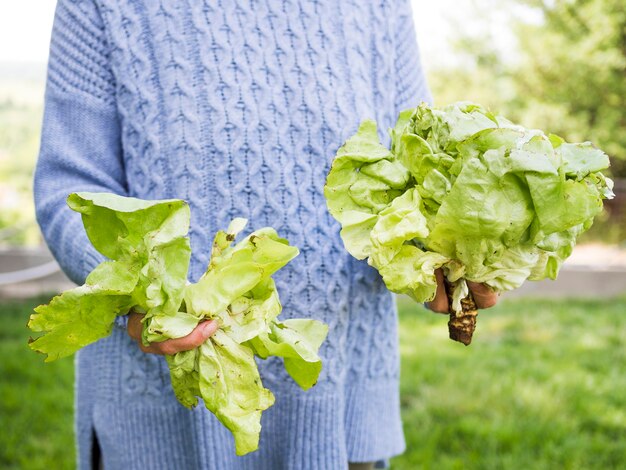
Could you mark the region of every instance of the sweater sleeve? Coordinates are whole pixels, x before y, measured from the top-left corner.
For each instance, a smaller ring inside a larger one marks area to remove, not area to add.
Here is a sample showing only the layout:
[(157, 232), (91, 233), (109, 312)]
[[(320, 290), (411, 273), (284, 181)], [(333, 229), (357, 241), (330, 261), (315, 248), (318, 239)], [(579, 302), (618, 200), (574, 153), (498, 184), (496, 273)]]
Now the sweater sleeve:
[(416, 36), (410, 0), (400, 0), (398, 6), (395, 10), (398, 14), (394, 36), (396, 87), (395, 107), (397, 112), (416, 106), (422, 101), (432, 104), (432, 98), (421, 62), (419, 49)]
[(40, 150), (34, 178), (34, 194), (37, 219), (46, 242), (65, 273), (76, 283), (82, 284), (90, 271), (105, 258), (93, 248), (88, 240), (79, 215), (70, 210), (65, 202), (69, 193), (78, 191), (111, 192), (123, 195), (127, 193), (121, 145), (120, 127), (115, 100), (115, 84), (109, 61), (109, 49), (102, 20), (96, 7), (91, 0), (59, 0), (56, 7), (50, 49)]

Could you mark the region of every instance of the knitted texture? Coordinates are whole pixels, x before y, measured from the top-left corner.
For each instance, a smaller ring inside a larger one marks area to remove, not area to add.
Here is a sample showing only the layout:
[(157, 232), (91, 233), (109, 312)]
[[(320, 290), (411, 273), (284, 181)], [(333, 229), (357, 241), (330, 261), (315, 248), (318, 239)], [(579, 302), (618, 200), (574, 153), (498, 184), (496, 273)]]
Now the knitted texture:
[(185, 0), (58, 0), (52, 37), (41, 148), (35, 179), (36, 212), (46, 240), (65, 272), (79, 284), (103, 258), (89, 244), (78, 216), (65, 206), (65, 197), (72, 191), (104, 191), (148, 199), (181, 198), (190, 202), (192, 218), (190, 280), (196, 281), (207, 267), (212, 233), (225, 228), (233, 217), (248, 217), (250, 230), (270, 225), (300, 249), (302, 254), (275, 275), (284, 310), (281, 317), (302, 316), (320, 319), (331, 327), (321, 351), (324, 367), (318, 384), (308, 392), (301, 391), (285, 373), (280, 358), (259, 362), (263, 383), (276, 394), (276, 404), (263, 414), (260, 451), (236, 458), (231, 435), (203, 406), (188, 411), (174, 399), (164, 358), (143, 354), (120, 327), (111, 336), (82, 350), (77, 357), (76, 424), (80, 469), (90, 468), (94, 435), (99, 441), (106, 469), (281, 469), (341, 469), (350, 461), (372, 461), (396, 455), (404, 449), (398, 398), (399, 368), (395, 304), (375, 270), (347, 255), (339, 236), (339, 227), (327, 211), (323, 195), (325, 177), (336, 150), (365, 117), (378, 121), (382, 136), (400, 110), (430, 99), (421, 69), (409, 1), (259, 0), (215, 1)]

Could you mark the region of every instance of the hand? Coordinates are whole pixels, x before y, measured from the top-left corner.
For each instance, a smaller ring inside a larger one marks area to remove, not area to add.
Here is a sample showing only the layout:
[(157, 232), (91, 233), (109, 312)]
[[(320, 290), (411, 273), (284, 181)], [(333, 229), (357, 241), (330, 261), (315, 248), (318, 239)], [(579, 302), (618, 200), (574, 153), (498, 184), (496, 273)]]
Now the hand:
[[(498, 300), (498, 294), (493, 291), (490, 287), (485, 284), (466, 281), (471, 292), (477, 307), (480, 309), (490, 308), (496, 304)], [(437, 280), (437, 290), (435, 298), (430, 302), (425, 303), (426, 307), (435, 312), (445, 314), (449, 313), (449, 304), (445, 286), (443, 273), (441, 269), (437, 269), (435, 273)]]
[(179, 338), (167, 340), (160, 342), (154, 342), (147, 346), (143, 345), (141, 337), (143, 325), (141, 322), (143, 315), (136, 312), (130, 312), (127, 325), (127, 331), (130, 337), (138, 343), (139, 347), (143, 352), (162, 355), (171, 355), (196, 348), (206, 341), (209, 337), (215, 333), (219, 326), (217, 322), (212, 320), (199, 323), (189, 335)]

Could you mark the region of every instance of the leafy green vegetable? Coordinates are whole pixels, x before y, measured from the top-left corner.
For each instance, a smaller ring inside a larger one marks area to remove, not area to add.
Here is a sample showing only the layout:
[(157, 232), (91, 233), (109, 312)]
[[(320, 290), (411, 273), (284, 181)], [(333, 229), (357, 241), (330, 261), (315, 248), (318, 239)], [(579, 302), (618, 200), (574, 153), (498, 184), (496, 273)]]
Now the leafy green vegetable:
[(189, 207), (181, 200), (149, 201), (97, 193), (75, 193), (68, 197), (69, 207), (81, 213), (88, 236), (95, 248), (110, 259), (95, 268), (82, 286), (69, 290), (54, 298), (49, 304), (37, 307), (29, 322), (31, 330), (45, 333), (30, 343), (32, 349), (47, 354), (47, 362), (65, 356), (111, 333), (116, 315), (124, 315), (133, 309), (144, 314), (143, 343), (147, 343), (186, 336), (202, 321), (209, 319), (217, 320), (221, 328), (199, 348), (167, 356), (173, 389), (179, 401), (187, 407), (196, 406), (199, 398), (234, 435), (237, 454), (242, 455), (258, 448), (261, 413), (274, 403), (272, 392), (262, 386), (254, 355), (264, 359), (271, 355), (283, 357), (286, 370), (303, 389), (308, 389), (317, 381), (322, 365), (317, 352), (327, 334), (327, 325), (311, 319), (276, 320), (282, 309), (272, 275), (297, 255), (299, 251), (269, 227), (255, 231), (233, 246), (234, 239), (245, 227), (246, 219), (234, 219), (226, 232), (220, 231), (216, 234), (207, 271), (196, 284), (187, 284), (187, 273), (191, 252), (187, 234), (190, 217)]
[(341, 235), (347, 250), (358, 259), (365, 259), (378, 270), (390, 290), (408, 295), (420, 302), (432, 300), (436, 293), (435, 269), (442, 267), (447, 281), (452, 284), (454, 314), (461, 314), (461, 299), (469, 292), (464, 280), (486, 283), (496, 291), (512, 290), (528, 279), (556, 278), (561, 264), (571, 253), (577, 237), (592, 224), (594, 216), (602, 210), (602, 199), (612, 197), (612, 182), (599, 172), (609, 167), (608, 156), (588, 143), (568, 144), (559, 137), (523, 128), (472, 103), (459, 103), (440, 109), (423, 105), (401, 113), (391, 135), (391, 151), (380, 144), (375, 122), (364, 121), (357, 132), (338, 151), (327, 179), (325, 193), (329, 210), (342, 226)]
[(91, 343), (110, 334), (116, 316), (126, 314), (133, 306), (150, 315), (165, 311), (175, 313), (182, 300), (190, 254), (188, 239), (184, 237), (188, 229), (190, 214), (187, 204), (182, 201), (169, 200), (161, 201), (146, 201), (107, 194), (75, 193), (68, 196), (68, 206), (81, 214), (88, 237), (96, 249), (112, 260), (100, 264), (88, 276), (84, 285), (67, 291), (53, 299), (50, 304), (37, 307), (28, 325), (34, 332), (48, 332), (29, 344), (33, 350), (48, 354), (47, 361), (66, 356)]

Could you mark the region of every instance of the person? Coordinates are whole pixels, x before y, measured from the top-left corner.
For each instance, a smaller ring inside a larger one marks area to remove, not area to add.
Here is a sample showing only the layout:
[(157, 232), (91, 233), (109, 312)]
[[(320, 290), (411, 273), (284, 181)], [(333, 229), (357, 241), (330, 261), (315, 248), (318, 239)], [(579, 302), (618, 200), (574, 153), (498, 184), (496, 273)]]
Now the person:
[[(302, 252), (276, 275), (285, 318), (304, 315), (329, 324), (329, 335), (321, 349), (323, 368), (318, 384), (305, 393), (285, 374), (279, 358), (259, 363), (263, 382), (276, 395), (276, 404), (263, 414), (259, 451), (237, 458), (231, 435), (203, 405), (188, 411), (175, 400), (163, 354), (196, 347), (218, 327), (212, 322), (200, 324), (189, 337), (138, 347), (140, 316), (118, 322), (111, 335), (81, 350), (76, 357), (76, 431), (79, 468), (132, 469), (316, 469), (367, 468), (404, 451), (398, 392), (399, 364), (395, 302), (375, 270), (349, 256), (339, 238), (339, 226), (328, 213), (323, 196), (324, 179), (336, 150), (364, 118), (374, 118), (383, 130), (392, 125), (399, 111), (431, 99), (421, 67), (409, 0), (383, 2), (279, 0), (198, 1), (58, 0), (51, 41), (40, 152), (35, 175), (36, 214), (46, 241), (68, 277), (80, 284), (103, 258), (89, 243), (78, 216), (64, 205), (68, 193), (78, 191), (108, 192), (147, 199), (180, 198), (189, 202), (192, 216), (190, 280), (196, 281), (207, 266), (212, 235), (235, 217), (248, 217), (250, 230), (271, 225)], [(446, 311), (445, 291), (440, 292), (431, 308)], [(485, 290), (486, 307), (495, 297)]]

